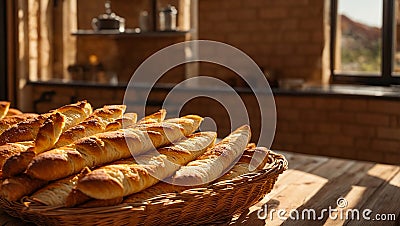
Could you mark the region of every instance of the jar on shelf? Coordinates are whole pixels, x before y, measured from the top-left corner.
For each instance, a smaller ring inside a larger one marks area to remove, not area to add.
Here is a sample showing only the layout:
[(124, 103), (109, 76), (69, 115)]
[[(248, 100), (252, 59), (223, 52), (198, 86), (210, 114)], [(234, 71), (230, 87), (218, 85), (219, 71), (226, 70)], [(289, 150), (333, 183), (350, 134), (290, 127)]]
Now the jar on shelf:
[(177, 29), (177, 16), (178, 12), (176, 8), (174, 6), (168, 5), (168, 6), (164, 8), (159, 11), (159, 27), (160, 31), (176, 31)]

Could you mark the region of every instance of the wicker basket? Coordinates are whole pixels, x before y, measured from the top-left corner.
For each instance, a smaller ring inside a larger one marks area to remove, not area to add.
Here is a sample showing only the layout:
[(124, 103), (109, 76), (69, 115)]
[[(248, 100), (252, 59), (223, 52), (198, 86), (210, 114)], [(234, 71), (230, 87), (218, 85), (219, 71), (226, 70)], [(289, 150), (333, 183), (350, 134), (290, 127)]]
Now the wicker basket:
[(280, 174), (287, 169), (287, 162), (283, 155), (270, 152), (269, 157), (269, 164), (262, 170), (237, 177), (233, 179), (212, 184), (205, 188), (189, 189), (179, 193), (170, 193), (157, 196), (145, 203), (122, 204), (110, 207), (88, 208), (52, 208), (41, 206), (32, 206), (26, 207), (23, 203), (17, 202), (9, 202), (5, 200), (0, 200), (0, 204), (5, 211), (11, 215), (41, 225), (153, 225), (177, 224), (182, 225), (191, 225), (213, 223), (231, 218), (234, 215), (243, 212), (256, 203), (272, 190), (275, 182)]

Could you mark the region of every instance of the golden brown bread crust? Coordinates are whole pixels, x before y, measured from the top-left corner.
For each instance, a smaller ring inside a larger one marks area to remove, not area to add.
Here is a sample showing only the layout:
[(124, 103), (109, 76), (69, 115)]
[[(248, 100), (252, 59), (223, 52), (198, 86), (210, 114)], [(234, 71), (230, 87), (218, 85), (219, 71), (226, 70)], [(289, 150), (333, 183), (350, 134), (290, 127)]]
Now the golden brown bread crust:
[(54, 146), (62, 132), (65, 126), (65, 122), (66, 116), (65, 116), (58, 112), (55, 112), (48, 117), (41, 126), (35, 140), (35, 145), (33, 149), (32, 147), (32, 151), (36, 154), (38, 154), (48, 150)]
[(6, 116), (13, 116), (22, 114), (24, 113), (19, 110), (14, 108), (9, 108)]
[(107, 125), (111, 122), (119, 118), (121, 118), (126, 109), (126, 105), (109, 105), (99, 109), (96, 109), (87, 119), (75, 126), (62, 133), (58, 140), (59, 141), (55, 144), (55, 148), (65, 146), (71, 144), (79, 139), (103, 132), (105, 131)]
[(46, 184), (48, 182), (40, 180), (31, 178), (28, 176), (24, 174), (23, 174), (16, 177), (14, 177), (4, 180), (2, 184), (1, 183), (0, 192), (1, 196), (9, 201), (17, 201), (19, 200), (26, 195), (30, 194)]
[(8, 129), (14, 125), (18, 123), (38, 116), (37, 114), (21, 114), (19, 115), (7, 116), (0, 120), (0, 134), (1, 134)]
[(2, 167), (3, 178), (9, 178), (24, 172), (29, 164), (30, 162), (36, 154), (32, 151), (31, 152), (32, 147), (29, 148), (25, 150), (27, 151), (22, 150), (18, 150), (20, 151), (15, 153), (14, 154), (6, 159), (3, 166)]
[(115, 131), (124, 128), (130, 127), (135, 125), (137, 121), (137, 114), (135, 113), (125, 113), (122, 118), (117, 119), (107, 125), (105, 131)]
[[(89, 168), (85, 168), (81, 173), (59, 180), (52, 182), (39, 190), (32, 195), (31, 199), (38, 203), (50, 206), (60, 206), (65, 207), (68, 199), (76, 184), (79, 179), (86, 174), (90, 172)], [(84, 203), (88, 198), (84, 196), (82, 197), (75, 195), (74, 198), (79, 199), (84, 199), (82, 200), (73, 200), (76, 202)]]
[[(7, 143), (12, 143), (16, 142), (25, 141), (35, 140), (38, 133), (40, 127), (43, 123), (52, 113), (47, 113), (37, 116), (37, 117), (20, 122), (3, 132), (0, 136), (0, 145)], [(92, 111), (91, 105), (85, 101), (80, 101), (80, 102), (62, 107), (51, 112), (59, 112), (65, 116), (65, 124), (64, 131), (72, 126), (77, 124), (84, 120)]]
[(164, 109), (160, 109), (160, 110), (150, 115), (146, 116), (140, 120), (139, 119), (138, 123), (143, 124), (154, 123), (158, 123), (164, 121), (165, 117), (166, 117), (167, 111)]
[[(245, 151), (236, 164), (232, 168), (232, 169), (221, 177), (215, 182), (220, 182), (226, 180), (230, 180), (241, 175), (251, 172), (256, 169), (259, 170), (263, 168), (267, 164), (268, 160), (268, 150), (264, 148), (256, 148), (254, 144), (247, 146)], [(125, 197), (123, 203), (142, 203), (149, 199), (162, 194), (181, 192), (187, 189), (190, 189), (190, 187), (184, 186), (179, 186), (171, 184), (164, 182), (160, 182), (153, 186), (144, 190), (144, 191)], [(254, 167), (250, 167), (250, 162), (255, 152), (261, 152), (265, 154), (261, 156), (265, 158), (258, 160), (263, 164), (257, 165)], [(98, 202), (92, 202), (94, 203), (90, 206), (95, 208), (94, 204), (97, 204), (97, 207), (104, 206), (108, 203), (103, 203), (99, 200), (95, 200)], [(200, 187), (207, 186), (207, 184), (199, 186)]]
[(33, 146), (33, 142), (21, 142), (17, 143), (10, 143), (3, 145), (0, 146), (0, 169), (2, 169), (7, 159), (19, 153), (27, 151), (29, 148)]
[(64, 205), (66, 206), (64, 207), (74, 207), (84, 203), (91, 200), (92, 199), (88, 196), (84, 194), (75, 188), (76, 186), (75, 184), (74, 187), (70, 193), (68, 194)]
[(6, 116), (10, 106), (10, 102), (2, 101), (0, 101), (0, 119), (4, 118)]
[(63, 106), (55, 110), (54, 111), (54, 112), (58, 112), (64, 115), (65, 117), (65, 127), (63, 128), (63, 132), (85, 120), (92, 112), (92, 108), (90, 104), (85, 99), (84, 101), (80, 101), (74, 104)]
[(139, 192), (153, 185), (159, 181), (172, 175), (180, 166), (188, 163), (206, 151), (209, 147), (213, 145), (216, 138), (216, 133), (212, 132), (204, 132), (191, 135), (186, 139), (179, 141), (173, 146), (162, 148), (158, 150), (159, 154), (155, 152), (143, 154), (135, 159), (141, 164), (137, 164), (135, 161), (129, 160), (105, 166), (95, 170), (85, 176), (78, 182), (77, 189), (92, 198), (99, 199), (113, 199)]
[[(84, 136), (89, 136), (93, 134), (102, 132), (106, 124), (110, 121), (121, 116), (126, 107), (123, 105), (116, 105), (106, 106), (100, 109), (95, 110), (89, 118), (75, 126), (62, 133), (65, 123), (65, 118), (77, 117), (79, 118), (86, 117), (86, 113), (91, 111), (89, 110), (90, 105), (80, 103), (67, 106), (62, 108), (64, 112), (69, 111), (66, 115), (59, 113), (57, 110), (48, 117), (40, 128), (35, 141), (35, 146), (28, 151), (12, 157), (7, 160), (3, 168), (3, 173), (4, 177), (10, 177), (16, 175), (25, 171), (34, 156), (50, 149), (54, 146), (60, 145), (65, 146)], [(87, 108), (85, 111), (81, 109), (80, 113), (75, 113), (80, 108)]]
[[(194, 186), (208, 183), (215, 180), (221, 175), (225, 173), (228, 168), (244, 151), (251, 137), (250, 127), (246, 125), (237, 129), (212, 148), (195, 160), (180, 168), (176, 173), (172, 179), (173, 184), (184, 186)], [(207, 168), (212, 168), (212, 171), (206, 171)]]
[(268, 157), (269, 151), (267, 148), (261, 147), (248, 147), (244, 152), (237, 163), (226, 173), (215, 181), (216, 182), (224, 181), (225, 180), (229, 180), (239, 176), (245, 174), (252, 172), (256, 170), (260, 170), (264, 168), (267, 164), (269, 160)]
[(28, 119), (18, 123), (19, 124), (14, 125), (5, 131), (0, 135), (0, 145), (3, 145), (7, 143), (12, 143), (26, 141), (31, 141), (35, 139), (40, 127), (46, 119), (48, 115), (38, 115), (37, 117), (31, 118)]
[(81, 153), (77, 151), (73, 145), (69, 145), (61, 148), (51, 150), (47, 152), (42, 153), (34, 157), (30, 163), (27, 170), (27, 174), (33, 177), (48, 181), (52, 180), (56, 180), (77, 173), (81, 170), (86, 166), (84, 158)]
[[(198, 128), (202, 118), (200, 117), (195, 120), (189, 119), (183, 119), (175, 123), (149, 124), (139, 128), (131, 128), (110, 132), (101, 133), (96, 135), (79, 140), (74, 144), (67, 148), (63, 147), (40, 154), (33, 159), (28, 168), (27, 172), (30, 176), (44, 180), (56, 180), (76, 173), (83, 169), (85, 166), (92, 167), (101, 165), (121, 159), (131, 157), (131, 155), (137, 155), (154, 149), (153, 143), (156, 148), (172, 143), (166, 138), (173, 138), (170, 140), (175, 141), (191, 133)], [(186, 124), (192, 122), (192, 127), (187, 126), (183, 127), (178, 122)]]

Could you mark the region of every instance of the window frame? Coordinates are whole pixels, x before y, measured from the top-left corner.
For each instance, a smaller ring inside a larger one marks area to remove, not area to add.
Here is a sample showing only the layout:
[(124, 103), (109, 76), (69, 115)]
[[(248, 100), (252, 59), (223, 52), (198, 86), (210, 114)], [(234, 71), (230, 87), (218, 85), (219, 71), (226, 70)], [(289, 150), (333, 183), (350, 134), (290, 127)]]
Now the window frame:
[(330, 61), (331, 83), (346, 83), (368, 85), (377, 85), (381, 86), (398, 85), (400, 84), (400, 77), (393, 76), (394, 49), (395, 31), (396, 31), (395, 24), (396, 8), (395, 6), (396, 0), (383, 0), (383, 10), (382, 33), (382, 44), (381, 67), (380, 73), (372, 76), (367, 73), (353, 73), (339, 72), (335, 71), (336, 42), (338, 7), (338, 0), (331, 0), (331, 13), (330, 18), (331, 24), (330, 41)]

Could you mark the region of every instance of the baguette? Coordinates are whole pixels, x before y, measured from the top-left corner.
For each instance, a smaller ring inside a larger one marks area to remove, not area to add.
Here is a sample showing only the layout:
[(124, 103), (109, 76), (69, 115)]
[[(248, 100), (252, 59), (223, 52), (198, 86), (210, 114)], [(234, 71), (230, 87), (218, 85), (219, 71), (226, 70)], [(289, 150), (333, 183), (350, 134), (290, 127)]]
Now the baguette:
[(17, 201), (19, 200), (27, 194), (29, 194), (33, 192), (43, 186), (47, 183), (46, 181), (30, 178), (30, 177), (24, 174), (23, 174), (16, 177), (9, 178), (3, 181), (0, 188), (0, 194), (1, 196), (9, 201)]
[(85, 101), (77, 102), (79, 103), (64, 106), (55, 110), (50, 113), (42, 114), (37, 117), (20, 122), (3, 132), (0, 136), (0, 145), (7, 143), (11, 143), (23, 141), (28, 141), (35, 140), (41, 126), (49, 116), (53, 113), (60, 113), (64, 116), (65, 124), (63, 131), (64, 131), (77, 124), (84, 120), (92, 111), (91, 105)]
[(34, 142), (35, 143), (34, 147), (29, 150), (33, 152), (36, 154), (43, 152), (49, 149), (54, 146), (66, 125), (67, 117), (59, 112), (55, 112), (49, 116), (44, 122), (41, 126)]
[(267, 148), (261, 147), (254, 147), (256, 148), (249, 149), (245, 151), (238, 162), (230, 170), (215, 181), (215, 183), (227, 180), (230, 180), (234, 178), (254, 171), (263, 169), (267, 164), (269, 160), (268, 157), (269, 151)]
[(192, 116), (188, 118), (183, 117), (175, 123), (164, 123), (140, 125), (136, 128), (129, 128), (116, 131), (102, 133), (81, 139), (71, 145), (48, 151), (35, 156), (29, 165), (27, 170), (27, 174), (35, 178), (50, 181), (60, 179), (79, 172), (85, 167), (94, 167), (118, 160), (141, 154), (159, 147), (170, 144), (171, 142), (176, 141), (194, 132), (200, 125), (202, 118), (198, 116)]
[(216, 145), (194, 161), (191, 162), (187, 165), (182, 167), (175, 175), (172, 179), (172, 184), (183, 186), (193, 186), (205, 184), (215, 180), (226, 171), (229, 166), (243, 153), (251, 137), (250, 127), (246, 125), (239, 128), (233, 132)]
[[(71, 207), (84, 202), (91, 199), (78, 190), (74, 189), (77, 177), (73, 176), (71, 177), (54, 182), (43, 188), (31, 196), (37, 202), (45, 205)], [(113, 122), (107, 125), (107, 129), (116, 130), (122, 127), (122, 121), (123, 120), (129, 120), (129, 123), (135, 123), (137, 115), (134, 113), (126, 113), (122, 119), (117, 119)], [(154, 122), (154, 120), (160, 121), (164, 119), (158, 112), (141, 120), (135, 125), (139, 125), (142, 123), (149, 123), (149, 119)], [(116, 203), (116, 200), (111, 200), (107, 203), (112, 204)], [(90, 171), (87, 167), (85, 171)], [(110, 124), (114, 124), (110, 127), (109, 126)], [(123, 123), (127, 123), (127, 121), (124, 121)], [(121, 199), (119, 202), (122, 202), (122, 197)], [(164, 117), (165, 115), (165, 109), (164, 111)]]
[(24, 113), (19, 110), (14, 108), (9, 108), (6, 116), (13, 116), (22, 114)]
[(26, 141), (32, 141), (35, 139), (40, 127), (46, 119), (47, 118), (49, 114), (42, 114), (44, 115), (39, 115), (36, 117), (27, 119), (16, 124), (6, 130), (1, 134), (0, 135), (0, 145), (3, 145), (7, 143), (12, 143)]
[(89, 197), (97, 199), (113, 199), (139, 192), (155, 184), (160, 180), (170, 176), (182, 166), (193, 160), (206, 151), (209, 147), (213, 145), (216, 138), (216, 133), (212, 132), (205, 132), (191, 135), (187, 138), (169, 147), (158, 149), (159, 154), (153, 153), (138, 156), (140, 164), (130, 160), (125, 161), (118, 163), (105, 166), (95, 170), (82, 178), (77, 185), (77, 189)]
[(90, 104), (85, 101), (82, 101), (75, 104), (67, 105), (60, 108), (54, 111), (54, 114), (51, 114), (39, 129), (37, 136), (35, 140), (35, 147), (31, 150), (37, 154), (38, 154), (48, 150), (54, 146), (59, 139), (62, 133), (75, 126), (85, 120), (92, 112), (92, 108)]
[(79, 124), (73, 127), (62, 133), (60, 137), (54, 147), (60, 147), (68, 145), (81, 138), (90, 136), (95, 134), (100, 133), (105, 131), (107, 125), (117, 119), (121, 118), (126, 109), (126, 105), (112, 105), (108, 106), (104, 106), (103, 108), (97, 109), (85, 120)]
[[(54, 182), (32, 195), (32, 199), (42, 204), (52, 206), (57, 206), (72, 207), (89, 200), (91, 198), (78, 190), (74, 189), (78, 177), (71, 177)], [(174, 146), (160, 149), (159, 152), (165, 154), (167, 158), (176, 163), (178, 161), (189, 161), (204, 152), (207, 147), (213, 144), (216, 137), (216, 133), (200, 133), (195, 135), (190, 135), (188, 139), (183, 140)], [(122, 160), (115, 162), (111, 165), (99, 168), (101, 169), (110, 168), (115, 171), (116, 170), (113, 166), (117, 165), (118, 170), (124, 168), (127, 170), (139, 169), (139, 167), (133, 159), (129, 159), (127, 160)], [(106, 200), (109, 205), (118, 202), (118, 200), (122, 201), (122, 196)], [(154, 161), (161, 159), (161, 164), (164, 158), (156, 157), (154, 153), (154, 157), (151, 155), (144, 155), (145, 157)], [(131, 166), (136, 164), (136, 167)], [(200, 150), (195, 149), (204, 148)], [(171, 167), (170, 171), (174, 169)], [(96, 174), (97, 170), (93, 172)], [(172, 166), (174, 167), (180, 167), (179, 166)], [(107, 184), (100, 186), (103, 187)], [(185, 149), (191, 149), (189, 151)], [(89, 170), (85, 171), (89, 173)]]
[[(267, 154), (268, 156), (268, 149), (266, 153), (264, 148), (257, 148), (253, 146), (247, 146), (246, 150), (237, 163), (233, 166), (231, 170), (215, 181), (215, 183), (226, 180), (229, 180), (241, 175), (257, 170), (262, 169), (268, 161)], [(124, 198), (123, 203), (140, 203), (147, 202), (147, 200), (155, 197), (162, 194), (173, 193), (178, 193), (190, 188), (186, 186), (181, 186), (170, 184), (165, 182), (161, 182), (139, 193), (133, 194)], [(258, 160), (261, 164), (251, 166), (250, 161), (255, 153), (260, 151), (264, 152), (263, 159)], [(107, 206), (108, 202), (103, 203), (99, 200), (90, 200), (83, 206), (94, 207), (103, 206)], [(199, 187), (204, 187), (208, 184), (205, 184)], [(176, 173), (180, 172), (178, 170)]]
[(165, 117), (166, 117), (167, 111), (164, 109), (160, 109), (159, 111), (150, 115), (146, 116), (139, 121), (140, 124), (154, 123), (158, 123), (164, 121)]
[(18, 114), (20, 115), (7, 116), (0, 120), (0, 134), (1, 134), (8, 129), (14, 125), (22, 121), (29, 119), (31, 119), (38, 116), (37, 114)]
[(63, 131), (65, 131), (74, 126), (85, 120), (91, 113), (92, 115), (92, 107), (85, 99), (84, 101), (80, 101), (74, 104), (66, 105), (59, 108), (55, 110), (55, 112), (59, 112), (65, 116), (65, 125), (63, 129)]
[[(0, 169), (2, 169), (4, 164), (5, 164), (6, 160), (15, 155), (18, 153), (24, 152), (28, 150), (29, 148), (33, 147), (33, 142), (28, 142), (9, 143), (4, 145), (1, 145), (0, 148)], [(3, 173), (1, 170), (1, 177)]]
[(133, 127), (135, 127), (138, 125), (145, 124), (158, 123), (162, 122), (165, 118), (166, 114), (166, 109), (162, 109), (157, 112), (147, 116), (143, 118), (136, 123), (135, 122), (137, 119), (137, 114), (133, 113), (126, 113), (122, 119), (118, 119), (115, 121), (107, 125), (106, 130), (107, 131), (115, 131), (121, 129)]
[[(65, 207), (66, 205), (67, 199), (80, 178), (91, 171), (86, 167), (82, 172), (77, 175), (74, 175), (54, 182), (47, 185), (36, 192), (31, 196), (32, 200), (41, 204), (49, 206), (55, 206), (53, 207), (60, 206)], [(86, 196), (81, 196), (84, 198), (84, 202), (87, 199)]]
[(114, 121), (108, 124), (107, 125), (105, 131), (105, 132), (110, 131), (115, 131), (123, 128), (130, 127), (135, 125), (137, 121), (137, 114), (135, 113), (125, 113), (122, 118), (117, 119)]
[(0, 119), (4, 118), (6, 116), (10, 106), (10, 102), (2, 101), (0, 101)]
[[(11, 156), (7, 159), (2, 167), (3, 177), (8, 178), (12, 176), (16, 175), (25, 171), (30, 162), (34, 156), (38, 154), (48, 150), (54, 146), (65, 129), (71, 126), (66, 123), (73, 123), (78, 122), (82, 120), (87, 117), (87, 114), (91, 112), (91, 105), (85, 102), (78, 102), (80, 103), (65, 106), (56, 110), (50, 114), (40, 127), (34, 142), (34, 146), (29, 148), (27, 151), (22, 151)], [(68, 131), (70, 130), (66, 130), (63, 134)], [(72, 129), (76, 127), (72, 127)]]

